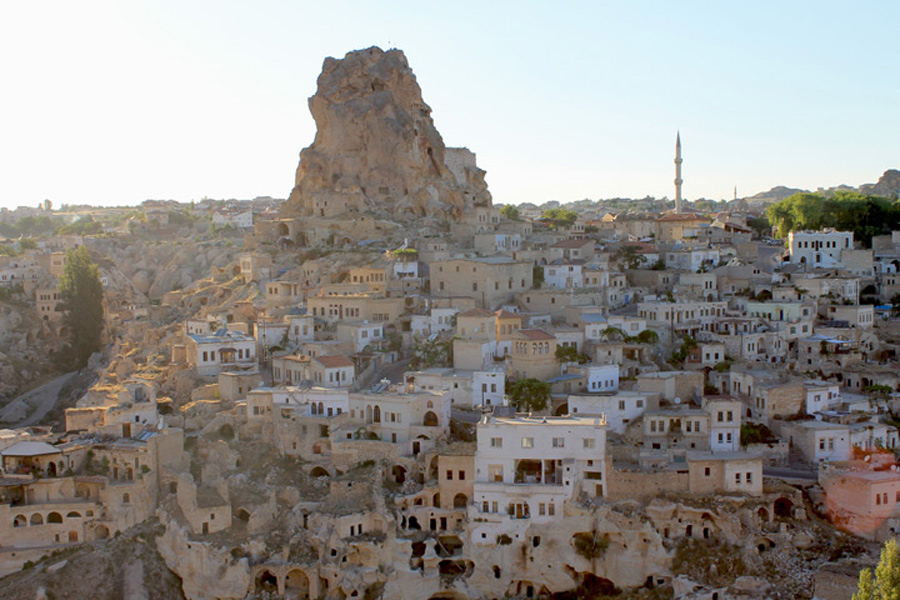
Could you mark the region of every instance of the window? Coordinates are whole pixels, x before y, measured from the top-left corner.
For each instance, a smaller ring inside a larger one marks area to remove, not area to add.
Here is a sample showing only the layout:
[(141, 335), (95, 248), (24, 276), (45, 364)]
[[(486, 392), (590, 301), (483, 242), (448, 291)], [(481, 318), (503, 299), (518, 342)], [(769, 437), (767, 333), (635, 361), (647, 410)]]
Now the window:
[(534, 439), (531, 437), (523, 437), (521, 442), (522, 448), (533, 448), (534, 446)]
[(739, 473), (735, 473), (735, 482), (736, 484), (740, 484), (741, 482), (741, 474)]
[(560, 437), (554, 437), (552, 440), (552, 447), (557, 448), (563, 448), (564, 446), (564, 438)]
[(465, 480), (465, 471), (463, 470), (459, 470), (457, 474), (459, 480)]
[(550, 516), (554, 516), (555, 514), (555, 506), (553, 502), (550, 502), (548, 506), (548, 515)]
[(446, 479), (449, 480), (453, 480), (453, 471), (451, 470), (447, 470), (446, 473)]
[(500, 437), (495, 437), (491, 438), (490, 443), (491, 447), (500, 448), (501, 448), (503, 444), (502, 445), (503, 439)]
[(704, 472), (704, 476), (709, 477), (711, 474), (711, 468), (709, 467), (705, 467)]
[(619, 404), (619, 409), (620, 411), (625, 410), (625, 402), (624, 400), (620, 400), (618, 404)]
[(747, 472), (745, 478), (747, 484), (752, 483), (752, 472)]
[(485, 500), (482, 505), (482, 512), (484, 513), (488, 513), (489, 511), (489, 502)]
[(539, 503), (538, 506), (538, 514), (541, 516), (545, 515), (546, 509), (545, 503)]
[(595, 439), (591, 438), (584, 438), (583, 441), (583, 448), (586, 449), (591, 449), (595, 448)]

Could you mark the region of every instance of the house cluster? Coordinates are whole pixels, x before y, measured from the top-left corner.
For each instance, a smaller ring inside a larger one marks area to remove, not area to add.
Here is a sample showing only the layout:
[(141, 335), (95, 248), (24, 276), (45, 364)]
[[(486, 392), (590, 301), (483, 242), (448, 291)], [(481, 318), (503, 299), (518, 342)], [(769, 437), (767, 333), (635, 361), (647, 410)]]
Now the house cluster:
[[(155, 513), (169, 516), (196, 540), (234, 526), (252, 529), (272, 516), (275, 501), (247, 495), (230, 473), (247, 465), (222, 442), (263, 443), (270, 455), (297, 461), (304, 488), (294, 512), (305, 528), (334, 531), (326, 551), (347, 557), (362, 535), (413, 537), (424, 530), (483, 548), (534, 537), (535, 527), (553, 526), (581, 510), (624, 499), (652, 498), (662, 493), (688, 497), (717, 496), (771, 505), (765, 469), (786, 466), (817, 476), (836, 523), (858, 534), (880, 540), (900, 526), (900, 472), (887, 457), (898, 449), (898, 431), (891, 420), (900, 388), (889, 311), (861, 299), (887, 300), (900, 267), (900, 236), (875, 237), (872, 250), (859, 248), (848, 231), (793, 232), (783, 248), (764, 241), (747, 225), (750, 214), (581, 215), (571, 226), (500, 218), (489, 209), (471, 237), (408, 239), (394, 248), (364, 248), (352, 263), (335, 267), (336, 255), (307, 257), (296, 269), (283, 269), (283, 242), (245, 252), (229, 270), (251, 293), (226, 306), (210, 302), (181, 322), (164, 368), (146, 366), (97, 383), (66, 415), (65, 433), (0, 434), (0, 518), (5, 564), (18, 565), (60, 545), (107, 537)], [(276, 562), (255, 561), (246, 593), (274, 588), (283, 593), (300, 578), (313, 596), (341, 579), (340, 566), (322, 560), (314, 566), (286, 554)], [(180, 406), (156, 393), (178, 373), (192, 376), (189, 402)], [(708, 522), (665, 526), (666, 539), (709, 535)], [(795, 514), (783, 503), (757, 513), (766, 523)], [(437, 573), (438, 563), (414, 551), (410, 569)], [(469, 439), (450, 422), (470, 423)], [(371, 486), (359, 473), (378, 471)], [(381, 498), (386, 488), (393, 494), (388, 506)]]

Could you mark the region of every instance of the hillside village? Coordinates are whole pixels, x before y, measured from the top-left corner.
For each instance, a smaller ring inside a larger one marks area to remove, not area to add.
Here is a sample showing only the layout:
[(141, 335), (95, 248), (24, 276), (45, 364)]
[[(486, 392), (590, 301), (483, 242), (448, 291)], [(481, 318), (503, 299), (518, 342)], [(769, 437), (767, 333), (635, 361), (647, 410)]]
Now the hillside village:
[[(850, 598), (859, 570), (900, 526), (900, 368), (900, 324), (890, 302), (900, 291), (900, 230), (861, 243), (850, 230), (792, 231), (781, 240), (763, 226), (764, 203), (738, 200), (704, 211), (682, 200), (680, 139), (676, 154), (675, 204), (648, 199), (612, 207), (590, 202), (554, 207), (495, 207), (473, 151), (445, 146), (402, 51), (371, 48), (326, 61), (310, 106), (319, 129), (314, 143), (302, 153), (290, 198), (188, 204), (149, 200), (136, 209), (42, 208), (0, 212), (4, 224), (45, 217), (94, 224), (89, 231), (10, 238), (0, 262), (0, 392), (11, 400), (35, 377), (61, 374), (49, 359), (65, 337), (56, 289), (68, 249), (85, 245), (100, 267), (105, 293), (104, 352), (93, 357), (86, 387), (58, 421), (19, 427), (36, 408), (16, 400), (0, 408), (0, 525), (0, 585), (27, 598), (62, 597), (64, 574), (80, 563), (67, 553), (140, 539), (176, 581), (164, 594), (193, 599), (285, 598), (360, 599), (573, 598)], [(125, 587), (155, 586), (148, 567)]]

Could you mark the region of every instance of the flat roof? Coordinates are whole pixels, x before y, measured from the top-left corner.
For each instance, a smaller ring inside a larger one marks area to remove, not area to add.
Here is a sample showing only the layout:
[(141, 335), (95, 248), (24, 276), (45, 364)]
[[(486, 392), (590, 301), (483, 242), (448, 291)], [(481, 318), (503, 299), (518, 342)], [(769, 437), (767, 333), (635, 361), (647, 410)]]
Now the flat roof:
[(488, 420), (481, 424), (490, 425), (512, 425), (535, 426), (597, 426), (606, 424), (605, 420), (596, 417), (558, 416), (528, 416), (525, 414), (517, 414), (513, 417), (508, 417), (488, 416)]
[(60, 449), (45, 442), (25, 441), (14, 444), (0, 453), (4, 456), (22, 457), (48, 455), (61, 453)]

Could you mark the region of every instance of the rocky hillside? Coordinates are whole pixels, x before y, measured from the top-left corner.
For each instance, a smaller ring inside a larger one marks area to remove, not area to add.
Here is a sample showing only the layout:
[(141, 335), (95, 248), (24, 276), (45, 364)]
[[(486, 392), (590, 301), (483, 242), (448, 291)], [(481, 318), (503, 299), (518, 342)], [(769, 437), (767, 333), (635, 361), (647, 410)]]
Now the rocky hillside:
[(900, 196), (900, 170), (889, 169), (880, 177), (877, 183), (873, 184), (864, 184), (860, 186), (860, 192), (864, 194), (868, 194), (893, 198)]
[(156, 549), (156, 538), (164, 529), (153, 519), (127, 531), (124, 535), (111, 540), (104, 540), (63, 550), (50, 556), (31, 567), (0, 580), (4, 598), (36, 600), (90, 599), (95, 600), (179, 600), (185, 597), (181, 590), (181, 580), (167, 568)]
[(52, 326), (46, 321), (41, 320), (35, 311), (19, 296), (8, 302), (0, 301), (0, 402), (14, 396), (28, 388), (38, 385), (56, 372), (55, 366), (49, 358), (51, 352), (58, 348), (59, 342)]

